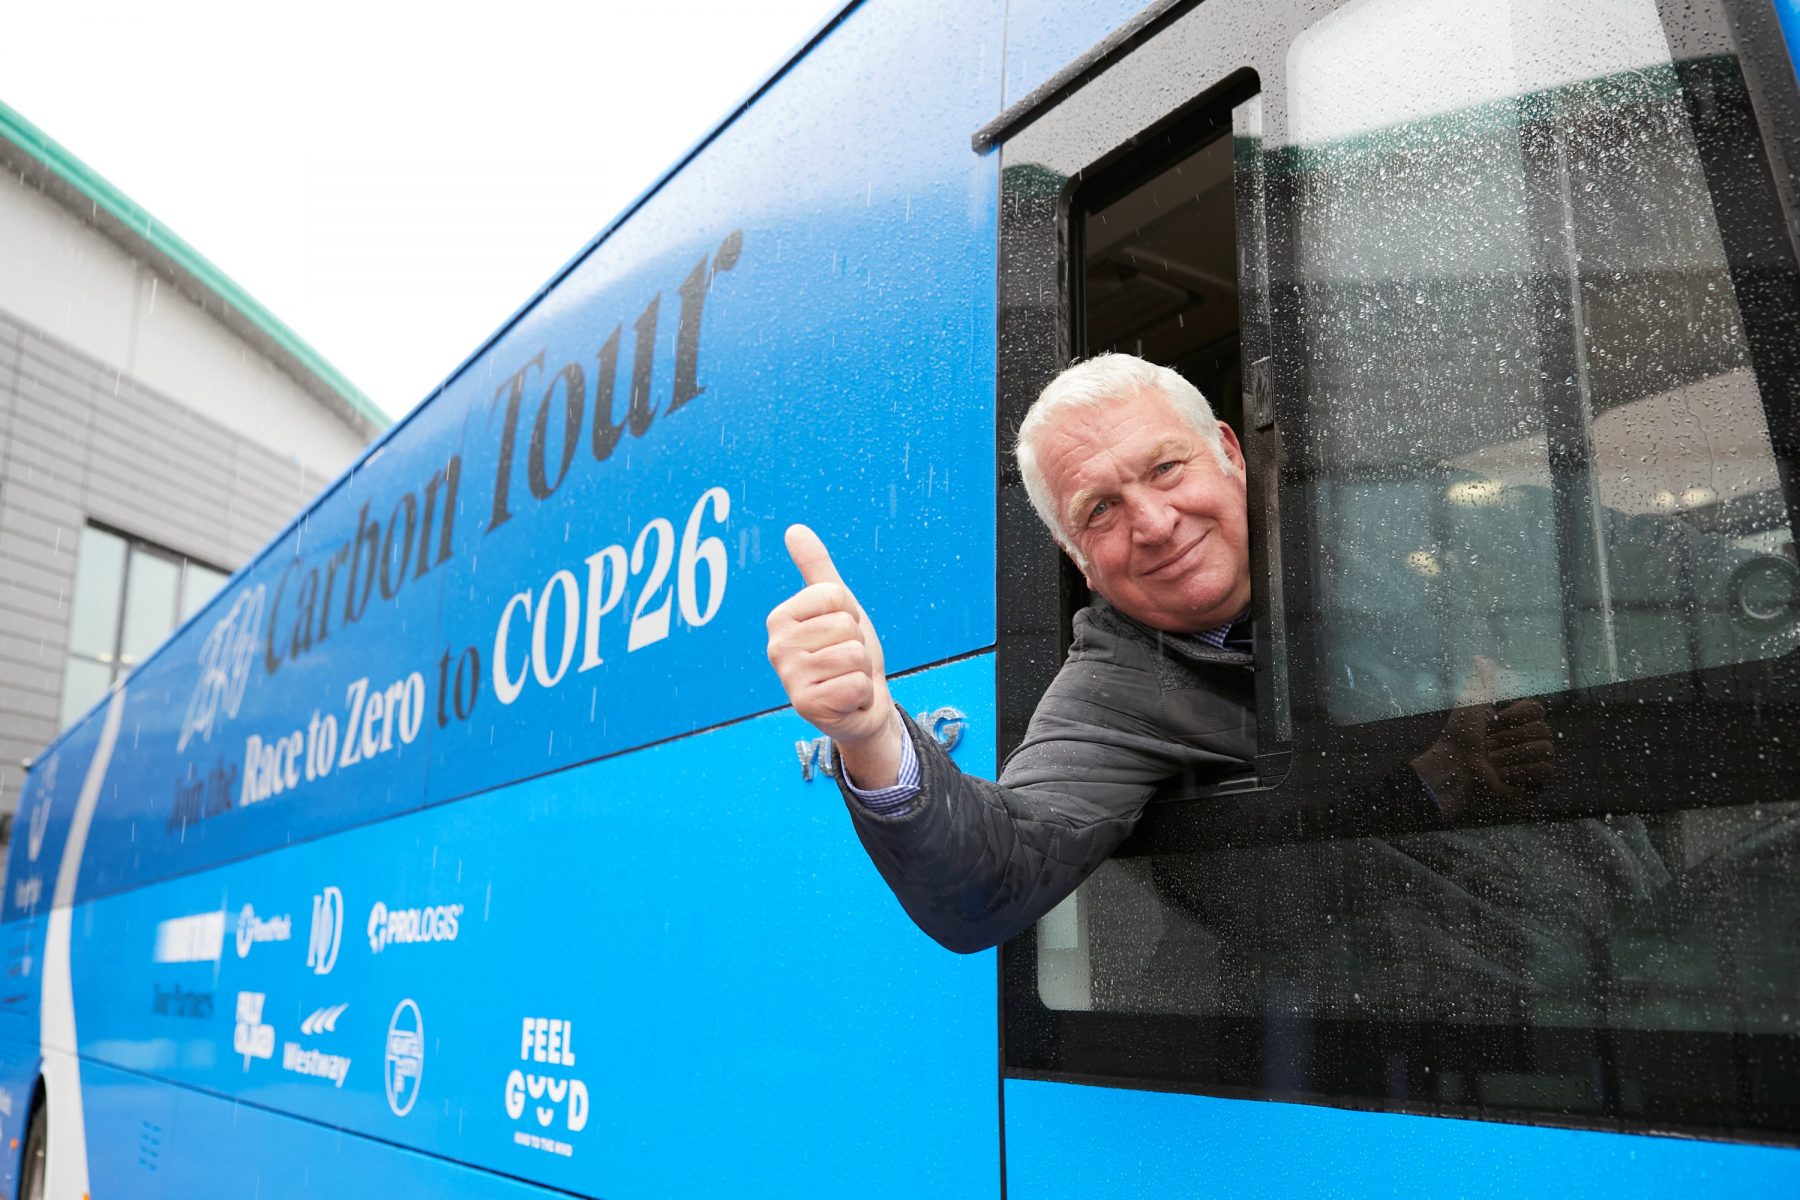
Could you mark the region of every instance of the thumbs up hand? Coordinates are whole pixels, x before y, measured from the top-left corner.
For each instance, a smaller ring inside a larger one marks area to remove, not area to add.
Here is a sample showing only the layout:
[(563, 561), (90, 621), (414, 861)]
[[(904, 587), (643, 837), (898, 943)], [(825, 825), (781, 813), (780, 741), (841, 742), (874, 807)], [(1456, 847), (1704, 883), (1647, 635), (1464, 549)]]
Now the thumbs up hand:
[(882, 649), (872, 624), (836, 570), (827, 549), (815, 533), (802, 524), (786, 530), (786, 545), (805, 586), (768, 615), (768, 655), (796, 712), (834, 741), (855, 784), (866, 791), (895, 783), (905, 734), (888, 692)]

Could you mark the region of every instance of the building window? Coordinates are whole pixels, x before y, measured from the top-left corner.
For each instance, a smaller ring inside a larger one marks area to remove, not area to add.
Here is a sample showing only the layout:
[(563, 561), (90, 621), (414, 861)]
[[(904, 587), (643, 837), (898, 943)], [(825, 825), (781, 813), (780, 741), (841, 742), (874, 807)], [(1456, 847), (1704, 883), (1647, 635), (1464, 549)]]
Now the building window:
[(104, 695), (112, 683), (142, 660), (185, 619), (207, 602), (227, 578), (227, 573), (167, 549), (90, 524), (81, 534), (59, 723), (66, 728)]

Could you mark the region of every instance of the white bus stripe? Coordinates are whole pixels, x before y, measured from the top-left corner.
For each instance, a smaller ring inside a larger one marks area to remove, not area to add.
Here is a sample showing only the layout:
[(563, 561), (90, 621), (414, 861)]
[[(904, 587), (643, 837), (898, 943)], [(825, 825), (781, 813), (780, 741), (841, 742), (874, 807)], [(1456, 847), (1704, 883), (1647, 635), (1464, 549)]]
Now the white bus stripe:
[(82, 787), (62, 855), (48, 918), (44, 951), (40, 1015), (40, 1033), (50, 1137), (46, 1166), (46, 1194), (52, 1197), (85, 1197), (89, 1192), (88, 1165), (80, 1085), (71, 970), (72, 904), (86, 840), (120, 727), (126, 692), (122, 687), (112, 693), (101, 734)]

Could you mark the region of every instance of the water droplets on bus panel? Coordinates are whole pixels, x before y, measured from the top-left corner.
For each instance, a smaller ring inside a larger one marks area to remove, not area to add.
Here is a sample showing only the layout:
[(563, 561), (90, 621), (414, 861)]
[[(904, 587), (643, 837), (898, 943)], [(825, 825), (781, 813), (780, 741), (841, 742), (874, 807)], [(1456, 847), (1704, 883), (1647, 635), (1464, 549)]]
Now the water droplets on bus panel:
[[(1273, 352), (1282, 364), (1280, 504), (1287, 660), (1292, 683), (1295, 765), (1278, 795), (1340, 799), (1360, 788), (1417, 787), (1423, 745), (1485, 726), (1521, 697), (1540, 705), (1555, 742), (1555, 776), (1482, 811), (1441, 807), (1443, 828), (1283, 838), (1262, 845), (1125, 852), (1037, 927), (1037, 994), (1050, 1009), (1242, 1019), (1293, 1035), (1273, 1050), (1312, 1094), (1372, 1095), (1535, 1110), (1667, 1115), (1694, 1122), (1708, 1089), (1644, 1035), (1790, 1036), (1799, 978), (1793, 740), (1800, 599), (1790, 507), (1797, 274), (1745, 84), (1722, 36), (1688, 30), (1678, 55), (1652, 1), (1349, 0), (1289, 44), (1285, 75), (1261, 99), (1261, 140), (1236, 149), (1239, 191), (1253, 162), (1265, 183)], [(1227, 196), (1234, 164), (1210, 146), (1088, 219), (1085, 325), (1093, 352), (1109, 342), (1195, 370), (1158, 320), (1189, 329), (1236, 290), (1178, 292), (1169, 269), (1221, 254), (1231, 215), (1201, 187), (1131, 227), (1123, 254), (1111, 243), (1117, 214), (1211, 163)], [(1308, 1021), (1382, 1022), (1363, 1078), (1359, 1043), (1334, 1045), (1331, 1069), (1299, 1061), (1334, 1036)], [(1772, 1088), (1783, 1059), (1763, 1054), (1759, 1074), (1713, 1090)], [(1493, 1041), (1440, 1039), (1443, 1025), (1493, 1027)], [(1237, 362), (1221, 355), (1209, 391), (1229, 398)], [(1189, 1048), (1222, 1060), (1233, 1048), (1215, 1031)], [(1152, 255), (1181, 220), (1180, 254)], [(1189, 1079), (1193, 1065), (1143, 1069)]]

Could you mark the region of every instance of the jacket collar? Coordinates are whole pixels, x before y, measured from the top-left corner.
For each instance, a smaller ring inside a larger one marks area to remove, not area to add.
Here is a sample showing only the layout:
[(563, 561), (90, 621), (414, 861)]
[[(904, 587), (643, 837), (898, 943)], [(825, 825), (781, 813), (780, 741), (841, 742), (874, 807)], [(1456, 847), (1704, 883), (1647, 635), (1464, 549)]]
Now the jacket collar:
[(1252, 654), (1212, 646), (1197, 633), (1175, 633), (1156, 629), (1122, 612), (1103, 599), (1097, 599), (1093, 607), (1107, 620), (1116, 624), (1135, 639), (1179, 660), (1217, 665), (1251, 666), (1255, 662)]

